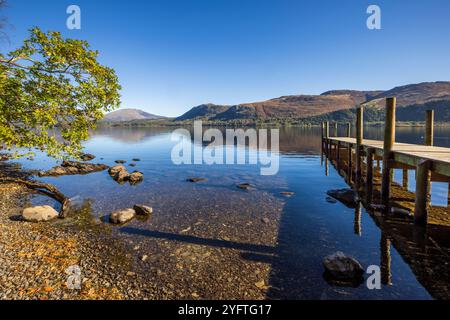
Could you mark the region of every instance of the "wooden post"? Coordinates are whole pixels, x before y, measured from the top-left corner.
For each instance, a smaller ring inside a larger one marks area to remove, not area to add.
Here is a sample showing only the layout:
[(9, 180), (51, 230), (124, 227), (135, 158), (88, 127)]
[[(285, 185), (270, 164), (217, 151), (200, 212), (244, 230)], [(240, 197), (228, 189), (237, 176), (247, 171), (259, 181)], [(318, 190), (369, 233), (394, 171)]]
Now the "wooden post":
[(450, 207), (450, 182), (448, 185), (448, 207)]
[(425, 144), (428, 146), (433, 146), (434, 142), (434, 110), (427, 110), (426, 113), (426, 127)]
[(350, 138), (351, 136), (351, 123), (347, 123), (347, 131), (346, 129), (347, 137)]
[(415, 223), (420, 224), (427, 224), (428, 205), (429, 201), (428, 200), (430, 190), (430, 186), (429, 182), (431, 173), (430, 171), (431, 165), (431, 161), (427, 160), (423, 160), (418, 164), (417, 169), (416, 191), (415, 196), (415, 204), (414, 217)]
[(347, 171), (348, 179), (348, 183), (351, 184), (352, 178), (353, 165), (352, 158), (352, 146), (349, 142), (348, 147), (348, 173)]
[(373, 164), (375, 151), (372, 147), (367, 150), (367, 160), (366, 181), (366, 199), (367, 203), (371, 204), (373, 197)]
[(336, 121), (334, 124), (334, 137), (338, 137), (338, 124)]
[(362, 160), (361, 155), (362, 151), (363, 135), (363, 108), (358, 106), (357, 111), (356, 132), (356, 171), (355, 184), (357, 189), (359, 189), (360, 181), (361, 181), (362, 167)]
[[(426, 127), (425, 144), (428, 146), (433, 146), (434, 144), (434, 110), (427, 110), (426, 113)], [(430, 205), (431, 201), (431, 175), (429, 175), (428, 182), (427, 181), (428, 186), (427, 187), (428, 192), (427, 197), (427, 209)]]
[(328, 157), (329, 155), (329, 126), (329, 122), (325, 122), (325, 150)]
[(409, 173), (408, 169), (403, 169), (403, 178), (402, 182), (403, 188), (408, 189), (409, 185)]
[(383, 159), (382, 182), (382, 201), (384, 205), (389, 205), (391, 175), (392, 169), (389, 168), (389, 163), (391, 156), (392, 151), (395, 141), (396, 110), (396, 98), (395, 97), (391, 98), (386, 98), (386, 114), (384, 138), (384, 152)]

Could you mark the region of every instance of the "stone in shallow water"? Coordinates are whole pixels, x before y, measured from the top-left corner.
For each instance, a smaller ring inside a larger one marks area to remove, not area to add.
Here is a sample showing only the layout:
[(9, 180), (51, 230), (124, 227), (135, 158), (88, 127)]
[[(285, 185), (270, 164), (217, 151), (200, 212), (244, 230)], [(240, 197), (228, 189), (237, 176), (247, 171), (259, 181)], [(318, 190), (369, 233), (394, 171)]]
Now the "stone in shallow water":
[(207, 181), (207, 179), (205, 178), (194, 177), (192, 178), (188, 178), (187, 181), (190, 182), (196, 183), (201, 182)]
[(143, 181), (143, 173), (136, 171), (135, 171), (128, 176), (128, 180), (129, 180), (131, 184), (136, 184), (142, 181)]
[(135, 205), (134, 205), (133, 209), (134, 209), (137, 215), (142, 215), (146, 216), (152, 214), (153, 212), (153, 208), (148, 206), (142, 205), (137, 205), (139, 204)]
[(358, 198), (357, 194), (354, 190), (350, 189), (340, 189), (336, 190), (329, 190), (327, 193), (329, 196), (341, 202), (347, 206), (347, 207), (354, 208), (357, 206), (358, 202)]
[(93, 155), (88, 153), (84, 153), (80, 155), (80, 159), (83, 161), (90, 161), (96, 158), (95, 155)]
[(116, 160), (115, 163), (120, 164), (124, 164), (127, 162), (124, 160)]
[(287, 197), (291, 197), (295, 195), (295, 194), (294, 192), (284, 191), (285, 192), (280, 192), (280, 195)]
[(133, 158), (132, 161), (137, 162), (142, 161), (138, 158)]
[(237, 185), (238, 188), (243, 190), (247, 190), (251, 188), (251, 185), (248, 183), (244, 183)]
[(23, 210), (22, 216), (25, 221), (34, 222), (39, 222), (48, 221), (54, 219), (59, 216), (59, 214), (53, 207), (46, 205), (44, 206), (39, 206), (27, 208)]
[(39, 172), (39, 176), (56, 176), (69, 175), (86, 174), (105, 170), (109, 168), (107, 165), (101, 164), (95, 164), (87, 163), (72, 161), (65, 161), (59, 166), (54, 167), (48, 171), (43, 171)]
[(352, 257), (346, 255), (342, 252), (337, 252), (333, 254), (324, 258), (323, 263), (325, 270), (325, 277), (330, 281), (338, 285), (357, 285), (361, 283), (363, 279), (364, 269), (358, 261)]
[(123, 210), (119, 210), (112, 213), (109, 218), (109, 221), (114, 224), (123, 224), (130, 221), (135, 217), (136, 213), (134, 209), (125, 209)]
[(121, 165), (116, 165), (118, 166), (111, 167), (108, 171), (111, 176), (115, 176), (118, 172), (122, 171), (126, 171), (126, 170), (125, 166)]

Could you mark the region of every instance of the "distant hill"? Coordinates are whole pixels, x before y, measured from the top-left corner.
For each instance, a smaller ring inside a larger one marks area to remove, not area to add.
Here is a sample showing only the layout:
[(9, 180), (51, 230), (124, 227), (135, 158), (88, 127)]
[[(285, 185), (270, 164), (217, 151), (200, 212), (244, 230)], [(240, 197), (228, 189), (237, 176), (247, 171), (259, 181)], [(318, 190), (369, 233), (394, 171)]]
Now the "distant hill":
[(116, 111), (106, 114), (102, 121), (107, 122), (121, 122), (137, 120), (150, 120), (165, 119), (165, 117), (159, 116), (145, 112), (141, 110), (137, 109), (121, 109)]
[[(374, 121), (379, 121), (384, 115), (385, 97), (396, 96), (401, 121), (423, 121), (422, 113), (423, 109), (433, 106), (437, 109), (436, 120), (449, 121), (447, 107), (450, 103), (450, 82), (428, 82), (397, 87), (386, 91), (331, 90), (319, 95), (299, 95), (285, 96), (261, 102), (232, 105), (224, 105), (206, 104), (195, 107), (175, 120), (176, 121), (201, 120), (215, 122), (227, 122), (231, 121), (252, 122), (288, 121), (293, 122), (312, 122), (354, 119), (354, 107), (364, 103), (366, 107), (366, 116)], [(409, 107), (408, 112), (400, 110), (405, 107)]]

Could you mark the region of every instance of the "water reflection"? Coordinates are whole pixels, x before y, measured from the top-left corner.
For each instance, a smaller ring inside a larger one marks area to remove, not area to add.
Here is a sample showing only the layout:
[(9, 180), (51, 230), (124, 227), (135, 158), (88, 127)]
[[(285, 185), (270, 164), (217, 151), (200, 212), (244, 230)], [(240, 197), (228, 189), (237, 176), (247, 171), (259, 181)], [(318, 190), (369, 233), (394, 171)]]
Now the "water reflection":
[[(355, 211), (354, 229), (356, 234), (361, 236), (361, 207), (363, 203), (366, 210), (379, 229), (380, 235), (380, 255), (381, 279), (384, 286), (391, 286), (397, 283), (393, 279), (397, 276), (392, 267), (392, 247), (397, 251), (408, 264), (417, 279), (435, 299), (450, 299), (450, 236), (450, 224), (448, 220), (449, 211), (433, 202), (434, 206), (431, 210), (431, 222), (425, 227), (421, 227), (414, 224), (412, 219), (408, 217), (378, 212), (371, 207), (371, 198), (368, 202), (362, 193), (359, 199), (365, 199), (364, 203), (360, 202)], [(404, 206), (408, 202), (414, 204), (415, 177), (414, 170), (403, 169), (395, 171), (393, 200), (396, 205)], [(400, 137), (407, 143), (421, 142), (421, 138), (416, 136), (422, 131), (416, 128), (410, 128), (401, 131)], [(445, 199), (445, 206), (447, 206), (449, 196), (447, 189), (449, 185), (447, 181), (439, 188), (433, 188), (433, 192), (439, 191)], [(342, 178), (346, 178), (339, 169), (339, 165), (334, 153), (329, 153), (333, 167)], [(448, 139), (440, 139), (441, 146), (448, 146)], [(379, 174), (379, 163), (374, 169)], [(374, 131), (371, 138), (379, 135)], [(437, 177), (443, 181), (449, 180)], [(350, 181), (349, 186), (354, 187)]]
[[(211, 297), (243, 298), (245, 293), (262, 291), (254, 286), (264, 277), (268, 287), (262, 297), (277, 299), (423, 299), (449, 297), (449, 244), (447, 228), (434, 226), (419, 231), (410, 221), (391, 217), (383, 218), (361, 206), (354, 209), (326, 201), (326, 192), (330, 189), (344, 188), (346, 184), (340, 173), (351, 183), (351, 170), (346, 172), (344, 149), (339, 162), (331, 161), (322, 155), (320, 128), (291, 128), (280, 128), (280, 171), (276, 176), (262, 177), (255, 166), (219, 165), (188, 165), (176, 166), (171, 162), (170, 153), (174, 143), (169, 139), (174, 128), (100, 128), (86, 145), (87, 151), (98, 156), (95, 161), (113, 165), (116, 159), (141, 158), (134, 168), (144, 173), (144, 181), (138, 186), (116, 185), (106, 172), (83, 176), (48, 178), (43, 180), (54, 184), (70, 197), (78, 196), (82, 199), (93, 199), (84, 207), (95, 217), (139, 203), (150, 204), (156, 213), (147, 221), (135, 221), (123, 228), (116, 230), (116, 236), (138, 244), (150, 254), (148, 281), (166, 286), (171, 285), (181, 292), (197, 286)], [(356, 288), (334, 288), (323, 279), (322, 258), (337, 251), (343, 251), (356, 257), (364, 266), (379, 265), (382, 272), (383, 290), (370, 290), (363, 284)], [(399, 128), (398, 141), (413, 142), (421, 139), (421, 128)], [(34, 162), (23, 161), (25, 166), (43, 169), (54, 164), (43, 156)], [(216, 287), (231, 295), (222, 296), (201, 286), (210, 278), (214, 279)], [(381, 138), (382, 128), (366, 128), (366, 138)], [(450, 146), (450, 140), (438, 138), (450, 133), (437, 130), (436, 144)], [(196, 184), (186, 182), (187, 177), (206, 177), (206, 181)], [(235, 185), (246, 182), (255, 187), (247, 191), (238, 190)], [(206, 271), (202, 279), (190, 273), (189, 269)], [(293, 191), (296, 195), (287, 199), (280, 196), (281, 191)], [(407, 175), (409, 188), (414, 184), (411, 170)], [(168, 274), (167, 278), (157, 274), (155, 269), (161, 269)], [(380, 172), (379, 162), (373, 171)], [(263, 217), (268, 219), (269, 223), (260, 221)], [(233, 275), (233, 282), (226, 281)], [(185, 268), (177, 268), (181, 262)]]

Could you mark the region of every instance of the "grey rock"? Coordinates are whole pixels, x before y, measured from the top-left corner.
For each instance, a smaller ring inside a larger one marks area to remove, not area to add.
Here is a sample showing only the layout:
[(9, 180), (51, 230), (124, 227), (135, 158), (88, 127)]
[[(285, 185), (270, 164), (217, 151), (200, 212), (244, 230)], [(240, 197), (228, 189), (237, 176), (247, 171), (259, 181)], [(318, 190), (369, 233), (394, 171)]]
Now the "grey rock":
[(146, 216), (152, 214), (153, 212), (153, 208), (148, 206), (142, 205), (134, 205), (133, 209), (134, 209), (137, 215), (142, 215)]
[(124, 164), (127, 162), (124, 160), (115, 160), (115, 163), (120, 164)]
[(346, 255), (342, 252), (337, 252), (333, 254), (324, 258), (323, 263), (325, 270), (326, 275), (332, 280), (352, 283), (359, 282), (364, 274), (364, 270), (360, 263), (355, 259)]
[(287, 197), (291, 197), (295, 195), (295, 194), (294, 192), (284, 191), (285, 192), (280, 192), (280, 195)]
[(83, 161), (90, 161), (96, 158), (95, 155), (93, 155), (88, 153), (84, 153), (80, 155), (80, 159)]
[(109, 221), (114, 224), (123, 224), (130, 221), (134, 218), (136, 214), (135, 210), (130, 208), (130, 209), (119, 210), (112, 213), (111, 214), (109, 218)]
[(251, 185), (248, 183), (243, 183), (236, 186), (240, 189), (247, 190), (251, 188)]
[(43, 206), (39, 206), (27, 208), (23, 210), (22, 215), (22, 216), (25, 221), (34, 222), (38, 222), (49, 221), (58, 217), (59, 213), (52, 207), (47, 205)]
[(201, 182), (207, 181), (207, 179), (205, 178), (194, 177), (192, 178), (188, 178), (187, 181), (190, 182), (196, 183)]
[(60, 166), (56, 166), (48, 171), (43, 171), (39, 172), (39, 176), (57, 176), (70, 175), (87, 174), (101, 171), (105, 170), (109, 168), (109, 166), (102, 164), (95, 164), (87, 163), (72, 161), (64, 161)]

